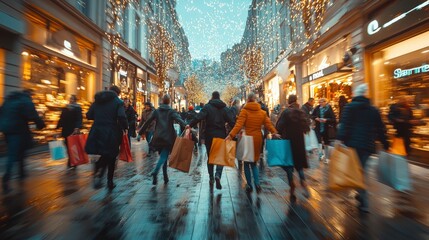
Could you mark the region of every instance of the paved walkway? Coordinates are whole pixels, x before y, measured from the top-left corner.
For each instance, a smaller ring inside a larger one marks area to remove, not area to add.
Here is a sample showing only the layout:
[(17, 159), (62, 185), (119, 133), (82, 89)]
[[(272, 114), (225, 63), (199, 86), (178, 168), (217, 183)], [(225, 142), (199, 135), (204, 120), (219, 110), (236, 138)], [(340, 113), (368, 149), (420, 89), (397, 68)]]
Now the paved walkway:
[(23, 182), (13, 181), (14, 191), (6, 196), (0, 194), (0, 239), (202, 239), (429, 239), (429, 174), (429, 170), (411, 165), (414, 189), (411, 194), (399, 193), (375, 181), (373, 168), (377, 163), (376, 159), (370, 160), (371, 168), (369, 176), (371, 214), (361, 214), (356, 208), (356, 202), (350, 193), (331, 193), (326, 190), (326, 165), (317, 161), (311, 161), (311, 168), (306, 172), (312, 196), (309, 200), (305, 199), (298, 187), (298, 201), (292, 205), (289, 201), (288, 189), (285, 171), (277, 168), (267, 168), (261, 173), (263, 192), (259, 195), (255, 193), (246, 194), (244, 190), (245, 181), (236, 169), (226, 168), (222, 180), (223, 189), (210, 191), (207, 174), (205, 152), (195, 155), (189, 175), (169, 168), (170, 180), (169, 185), (164, 185), (160, 174), (158, 186), (153, 188), (149, 174), (157, 158), (145, 158), (146, 142), (133, 142), (133, 151), (136, 161), (132, 163), (119, 162), (116, 177), (117, 187), (110, 193), (106, 189), (94, 190), (91, 185), (91, 166), (81, 166), (75, 171), (65, 171), (65, 161), (51, 161), (47, 153), (34, 156), (28, 159), (29, 178)]

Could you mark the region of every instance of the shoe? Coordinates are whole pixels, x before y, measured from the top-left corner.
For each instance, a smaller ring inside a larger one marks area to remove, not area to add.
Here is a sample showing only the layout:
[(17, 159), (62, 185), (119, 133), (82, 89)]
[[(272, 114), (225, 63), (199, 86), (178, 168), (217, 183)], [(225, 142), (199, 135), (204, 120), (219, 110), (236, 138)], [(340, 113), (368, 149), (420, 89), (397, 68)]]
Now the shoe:
[(257, 185), (255, 186), (257, 194), (261, 193), (262, 191), (262, 189), (260, 185)]
[(109, 179), (108, 184), (108, 188), (109, 190), (113, 190), (116, 186), (111, 179), (110, 181)]
[(220, 178), (219, 177), (215, 177), (216, 187), (216, 189), (220, 189), (218, 190), (222, 189), (221, 183), (220, 182)]
[(169, 180), (169, 177), (166, 175), (164, 175), (164, 184), (168, 184)]
[(290, 201), (291, 203), (295, 203), (297, 199), (295, 195), (293, 194), (291, 194), (290, 197)]
[(360, 212), (366, 213), (370, 213), (369, 208), (366, 206), (360, 205), (358, 208)]
[(252, 186), (248, 185), (247, 185), (245, 189), (245, 190), (247, 193), (251, 193), (253, 190)]
[(151, 174), (153, 178), (152, 184), (154, 185), (157, 185), (157, 175), (153, 173)]
[(356, 194), (354, 198), (356, 198), (354, 199), (361, 203), (362, 202), (362, 198), (361, 198), (360, 194)]

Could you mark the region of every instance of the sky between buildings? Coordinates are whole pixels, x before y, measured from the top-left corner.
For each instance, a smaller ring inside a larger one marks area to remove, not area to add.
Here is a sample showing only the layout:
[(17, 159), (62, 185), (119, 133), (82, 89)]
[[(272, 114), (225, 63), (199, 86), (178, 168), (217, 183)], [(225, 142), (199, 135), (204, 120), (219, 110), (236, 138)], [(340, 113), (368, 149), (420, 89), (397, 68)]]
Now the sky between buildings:
[(177, 0), (177, 11), (179, 16), (179, 20), (183, 27), (189, 41), (189, 49), (193, 59), (210, 59), (219, 60), (221, 53), (235, 44), (240, 42), (243, 34), (246, 23), (248, 10), (251, 0)]

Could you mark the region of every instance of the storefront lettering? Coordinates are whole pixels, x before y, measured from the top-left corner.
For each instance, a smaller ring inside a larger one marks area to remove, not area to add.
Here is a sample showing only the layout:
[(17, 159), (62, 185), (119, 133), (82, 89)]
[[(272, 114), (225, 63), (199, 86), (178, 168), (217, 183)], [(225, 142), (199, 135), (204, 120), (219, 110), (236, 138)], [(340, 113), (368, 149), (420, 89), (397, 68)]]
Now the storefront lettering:
[(311, 81), (313, 80), (324, 76), (324, 74), (323, 70), (321, 70), (317, 72), (312, 74), (313, 75), (311, 75), (309, 80)]
[(381, 27), (379, 27), (379, 24), (377, 20), (375, 20), (371, 21), (368, 25), (367, 29), (367, 33), (370, 35), (372, 35), (378, 32), (379, 30), (380, 32)]
[(429, 64), (424, 64), (421, 66), (409, 69), (404, 69), (398, 68), (394, 70), (394, 78), (400, 78), (413, 75), (416, 74), (429, 72)]

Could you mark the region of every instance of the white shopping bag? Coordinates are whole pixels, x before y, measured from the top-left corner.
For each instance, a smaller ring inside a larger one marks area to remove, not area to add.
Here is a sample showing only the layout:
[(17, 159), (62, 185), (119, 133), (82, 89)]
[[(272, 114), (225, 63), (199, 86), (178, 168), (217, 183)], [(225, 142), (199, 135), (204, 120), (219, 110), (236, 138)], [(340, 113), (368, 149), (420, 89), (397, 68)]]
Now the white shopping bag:
[(254, 147), (253, 138), (252, 136), (245, 135), (245, 133), (243, 133), (242, 136), (239, 141), (238, 144), (236, 151), (236, 155), (238, 160), (240, 160), (248, 162), (255, 162), (254, 155), (255, 155), (254, 151)]
[(173, 124), (175, 130), (177, 135), (179, 136), (181, 132), (181, 130), (180, 125), (175, 123), (176, 124)]
[(304, 135), (306, 151), (310, 151), (316, 149), (318, 149), (319, 145), (317, 137), (314, 130), (313, 129), (309, 129), (311, 130), (306, 134)]
[(394, 154), (389, 153), (382, 151), (379, 155), (378, 174), (378, 178), (379, 182), (387, 185), (399, 191), (408, 191), (412, 190), (411, 180), (409, 174), (409, 168), (407, 160), (402, 156)]

